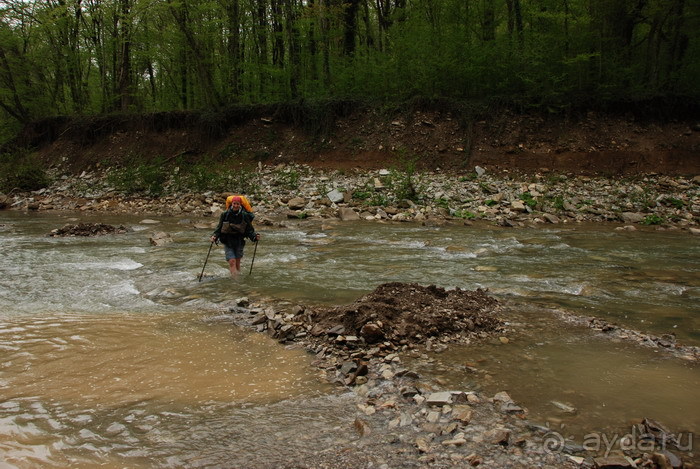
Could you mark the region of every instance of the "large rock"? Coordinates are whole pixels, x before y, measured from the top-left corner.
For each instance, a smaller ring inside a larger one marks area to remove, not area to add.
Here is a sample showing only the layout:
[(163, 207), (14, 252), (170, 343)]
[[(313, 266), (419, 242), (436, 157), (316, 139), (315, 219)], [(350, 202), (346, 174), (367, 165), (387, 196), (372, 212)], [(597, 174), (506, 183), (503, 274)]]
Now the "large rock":
[(430, 394), (427, 399), (427, 404), (431, 406), (441, 406), (448, 405), (452, 403), (452, 393), (448, 391), (443, 391), (441, 392), (435, 392)]
[(628, 212), (623, 212), (620, 216), (621, 220), (625, 223), (638, 223), (644, 220), (645, 216), (644, 215), (640, 213)]
[(335, 203), (339, 203), (344, 201), (344, 194), (336, 189), (333, 189), (333, 190), (327, 193), (326, 195), (331, 202)]
[(291, 199), (290, 199), (287, 204), (290, 209), (295, 210), (299, 210), (305, 207), (307, 202), (304, 198), (300, 197), (295, 197)]
[(520, 212), (524, 212), (526, 211), (526, 207), (524, 203), (524, 202), (517, 200), (511, 202), (511, 208), (513, 211)]
[(339, 216), (341, 220), (346, 221), (350, 221), (359, 220), (360, 218), (359, 214), (356, 212), (351, 208), (347, 207), (344, 207), (339, 210)]
[(174, 242), (170, 234), (163, 232), (157, 232), (152, 235), (149, 239), (150, 244), (154, 246), (161, 246)]
[(550, 223), (555, 224), (556, 224), (560, 223), (560, 219), (556, 216), (552, 214), (546, 213), (544, 215), (543, 213), (543, 218)]
[(363, 337), (368, 344), (371, 344), (379, 342), (383, 340), (385, 336), (384, 332), (382, 330), (381, 326), (375, 323), (367, 323), (361, 328), (360, 332), (360, 336)]

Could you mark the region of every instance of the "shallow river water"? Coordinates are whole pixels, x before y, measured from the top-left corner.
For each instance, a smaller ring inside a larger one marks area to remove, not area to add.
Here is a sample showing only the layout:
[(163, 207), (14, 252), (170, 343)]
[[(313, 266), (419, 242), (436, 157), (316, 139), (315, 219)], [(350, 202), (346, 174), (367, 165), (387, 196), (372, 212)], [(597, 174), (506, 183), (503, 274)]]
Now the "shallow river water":
[[(197, 281), (209, 249), (208, 232), (171, 218), (154, 217), (158, 224), (143, 223), (145, 217), (126, 217), (0, 212), (0, 244), (3, 252), (0, 287), (0, 467), (124, 467), (238, 466), (272, 467), (312, 449), (350, 439), (354, 411), (348, 397), (318, 380), (309, 355), (234, 326), (220, 305), (243, 296), (312, 304), (345, 304), (391, 280), (469, 289), (485, 288), (509, 306), (510, 321), (525, 330), (505, 345), (498, 341), (478, 347), (453, 348), (420, 365), (424, 373), (442, 379), (446, 387), (493, 394), (504, 389), (538, 421), (554, 426), (566, 436), (605, 431), (643, 417), (656, 419), (675, 431), (692, 432), (700, 430), (700, 369), (695, 364), (626, 342), (611, 342), (582, 327), (560, 323), (551, 311), (561, 310), (603, 318), (627, 327), (660, 335), (674, 332), (681, 343), (700, 346), (700, 242), (685, 232), (619, 232), (608, 226), (552, 226), (515, 230), (486, 227), (422, 227), (408, 224), (336, 223), (299, 222), (287, 228), (263, 229), (250, 276), (253, 245), (247, 246), (241, 279), (230, 280), (221, 248), (213, 247), (202, 282)], [(125, 224), (133, 233), (92, 238), (49, 238), (49, 230), (80, 221)], [(153, 248), (147, 239), (156, 231), (171, 233), (174, 243)], [(576, 413), (563, 412), (554, 402), (576, 407)]]

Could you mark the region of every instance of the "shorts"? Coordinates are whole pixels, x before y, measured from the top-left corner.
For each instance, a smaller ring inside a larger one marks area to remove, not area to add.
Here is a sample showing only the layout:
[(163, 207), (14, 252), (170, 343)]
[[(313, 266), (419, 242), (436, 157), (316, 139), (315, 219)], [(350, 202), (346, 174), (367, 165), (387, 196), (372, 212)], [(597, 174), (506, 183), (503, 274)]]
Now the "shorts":
[(233, 241), (231, 246), (224, 244), (225, 257), (227, 261), (233, 259), (239, 259), (243, 257), (243, 249), (245, 244), (244, 240), (240, 239), (239, 241)]

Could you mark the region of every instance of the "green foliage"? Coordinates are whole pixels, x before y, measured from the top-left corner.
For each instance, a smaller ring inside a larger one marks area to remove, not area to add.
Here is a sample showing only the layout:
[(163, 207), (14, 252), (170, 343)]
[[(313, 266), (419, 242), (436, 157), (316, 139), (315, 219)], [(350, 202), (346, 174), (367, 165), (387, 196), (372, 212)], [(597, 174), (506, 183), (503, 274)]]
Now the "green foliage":
[[(128, 15), (112, 2), (7, 2), (0, 19), (0, 77), (0, 94), (3, 104), (0, 119), (24, 124), (45, 116), (203, 109), (201, 123), (210, 135), (221, 135), (230, 125), (251, 118), (239, 109), (221, 117), (217, 111), (230, 103), (267, 105), (284, 102), (266, 116), (304, 127), (316, 142), (328, 146), (328, 140), (317, 138), (333, 129), (338, 117), (346, 116), (358, 102), (392, 106), (415, 102), (439, 103), (456, 117), (468, 114), (463, 103), (567, 113), (584, 107), (613, 108), (641, 102), (640, 111), (667, 109), (674, 113), (692, 111), (700, 97), (700, 2), (648, 0), (630, 5), (619, 1), (583, 0), (532, 2), (472, 2), (461, 0), (440, 0), (405, 2), (365, 2), (354, 16), (342, 1), (327, 9), (308, 2), (287, 2), (279, 9), (269, 0), (235, 3), (238, 8), (229, 8), (227, 2), (157, 2), (149, 4), (134, 0)], [(278, 141), (277, 128), (271, 127), (266, 142)], [(357, 139), (350, 144), (357, 149), (364, 144)], [(262, 150), (258, 160), (271, 156)]]
[(460, 182), (467, 182), (476, 180), (478, 178), (478, 174), (476, 172), (472, 172), (467, 175), (463, 176), (462, 175), (459, 179)]
[(127, 194), (133, 194), (144, 193), (154, 196), (158, 196), (164, 194), (165, 184), (168, 179), (168, 175), (163, 164), (157, 162), (152, 164), (140, 164), (117, 169), (110, 172), (107, 177), (107, 182), (119, 190)]
[(317, 193), (324, 197), (330, 192), (328, 184), (324, 181), (318, 181), (316, 184), (316, 189)]
[(286, 168), (284, 169), (276, 170), (274, 174), (275, 184), (283, 188), (291, 191), (296, 190), (299, 188), (300, 179), (301, 175), (296, 169), (292, 168)]
[(352, 192), (352, 197), (353, 199), (362, 200), (366, 200), (370, 198), (374, 192), (373, 190), (366, 186), (365, 187), (356, 189)]
[(546, 179), (548, 184), (551, 185), (555, 185), (559, 183), (565, 182), (568, 178), (566, 176), (557, 174), (552, 174), (554, 175), (548, 175)]
[(259, 186), (254, 172), (243, 169), (232, 169), (206, 161), (200, 164), (176, 166), (170, 179), (169, 189), (173, 191), (187, 191), (202, 192), (206, 191), (227, 192), (235, 192), (243, 194), (255, 194), (258, 190)]
[(382, 181), (386, 184), (389, 191), (393, 193), (396, 200), (402, 200), (406, 199), (417, 203), (422, 197), (425, 190), (425, 185), (421, 179), (421, 175), (417, 173), (416, 167), (419, 156), (415, 155), (410, 156), (403, 152), (399, 152), (399, 167), (391, 170), (389, 175)]
[(5, 154), (0, 156), (0, 190), (7, 192), (14, 190), (27, 191), (35, 191), (46, 187), (51, 184), (51, 180), (44, 169), (43, 164), (36, 158), (23, 154), (19, 154), (13, 155)]
[(485, 194), (490, 194), (493, 192), (492, 188), (488, 184), (484, 182), (480, 182), (479, 185), (480, 190)]
[(499, 203), (491, 199), (489, 199), (484, 202), (485, 205), (490, 207), (498, 204)]
[(210, 165), (204, 164), (199, 164), (191, 167), (176, 167), (172, 179), (172, 187), (176, 190), (192, 190), (197, 192), (201, 192), (207, 190), (221, 191), (225, 190), (227, 181), (225, 176), (220, 172), (215, 171)]
[(666, 204), (674, 207), (678, 209), (682, 209), (685, 205), (683, 201), (672, 197), (667, 197), (662, 200), (662, 202)]
[(537, 206), (537, 200), (532, 196), (530, 192), (525, 192), (521, 194), (519, 198), (529, 207), (533, 209)]
[(463, 209), (459, 209), (461, 210), (456, 210), (453, 214), (453, 216), (457, 218), (468, 219), (472, 219), (476, 218), (476, 214), (470, 211)]
[(550, 199), (553, 207), (558, 210), (563, 210), (564, 208), (564, 200), (562, 196), (556, 196)]
[(444, 198), (439, 198), (435, 200), (435, 204), (438, 208), (439, 207), (447, 209), (449, 208), (449, 200)]
[(648, 190), (644, 190), (643, 192), (636, 193), (630, 197), (630, 201), (636, 205), (640, 209), (646, 209), (653, 208), (656, 204), (654, 195)]
[(650, 214), (645, 217), (641, 222), (641, 224), (646, 225), (659, 225), (663, 223), (664, 219), (658, 215), (656, 214)]
[(387, 206), (390, 202), (387, 196), (379, 192), (373, 192), (371, 196), (367, 201), (367, 205), (374, 206)]

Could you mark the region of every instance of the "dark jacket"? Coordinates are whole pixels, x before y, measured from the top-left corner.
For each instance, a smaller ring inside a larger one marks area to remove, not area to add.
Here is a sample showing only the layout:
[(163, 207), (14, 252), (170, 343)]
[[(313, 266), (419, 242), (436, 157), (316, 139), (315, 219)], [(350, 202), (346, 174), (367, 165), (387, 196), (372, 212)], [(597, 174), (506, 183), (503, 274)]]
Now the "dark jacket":
[[(232, 246), (234, 242), (242, 240), (244, 237), (250, 239), (251, 241), (255, 241), (256, 233), (252, 223), (255, 215), (241, 208), (239, 212), (236, 213), (229, 209), (225, 211), (220, 215), (220, 219), (216, 229), (213, 234), (214, 236), (224, 244), (228, 246)], [(244, 234), (237, 234), (221, 233), (224, 222), (227, 222), (237, 224), (246, 223)]]

